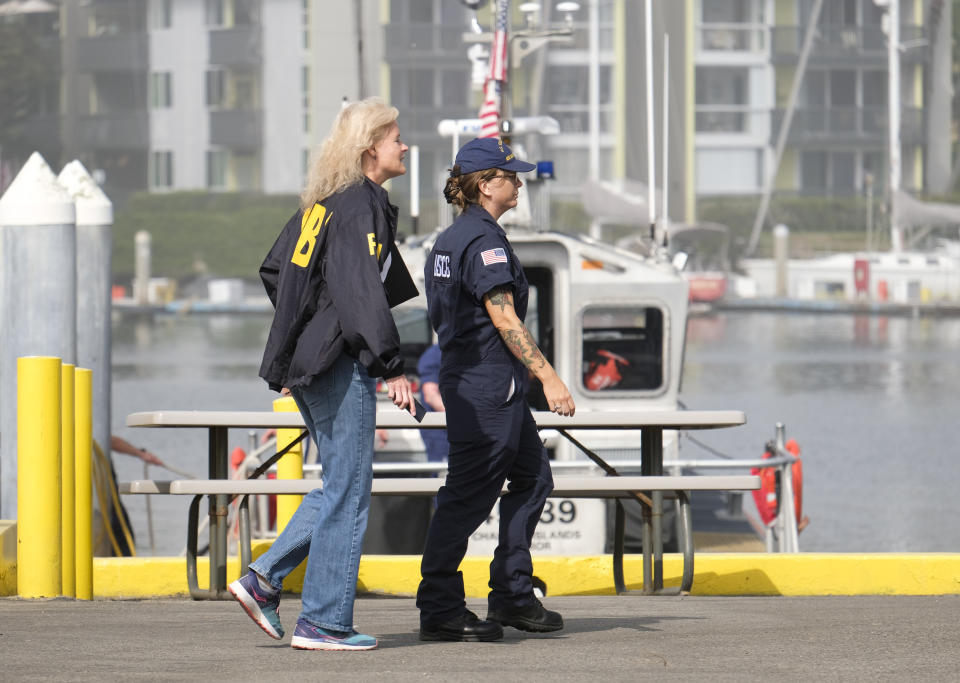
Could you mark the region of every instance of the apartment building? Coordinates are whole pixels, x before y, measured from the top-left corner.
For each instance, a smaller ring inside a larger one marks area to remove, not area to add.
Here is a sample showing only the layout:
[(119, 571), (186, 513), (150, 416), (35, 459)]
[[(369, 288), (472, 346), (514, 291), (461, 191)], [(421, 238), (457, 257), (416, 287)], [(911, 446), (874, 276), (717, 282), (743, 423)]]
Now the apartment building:
[[(360, 56), (356, 46), (377, 29), (377, 0), (337, 3), (314, 0), (63, 0), (61, 12), (63, 94), (61, 126), (66, 158), (77, 158), (100, 173), (111, 196), (147, 189), (157, 192), (180, 190), (260, 191), (270, 193), (296, 193), (301, 188), (310, 148), (325, 134), (343, 99), (361, 97)], [(379, 43), (368, 38), (368, 59), (379, 60)]]
[[(32, 137), (62, 146), (61, 160), (78, 158), (102, 176), (109, 195), (119, 200), (132, 191), (214, 190), (298, 193), (310, 151), (323, 138), (342, 101), (380, 93), (400, 109), (404, 140), (420, 147), (419, 193), (426, 218), (451, 160), (451, 142), (436, 135), (440, 119), (476, 117), (481, 98), (467, 53), (473, 11), (456, 0), (61, 0), (59, 14), (61, 97), (49, 92), (29, 127)], [(663, 163), (663, 67), (669, 60), (668, 163), (671, 218), (694, 221), (696, 197), (759, 194), (774, 163), (774, 150), (815, 0), (694, 0), (682, 3), (653, 3), (654, 159), (658, 175)], [(530, 28), (572, 28), (572, 36), (514, 53), (507, 104), (511, 116), (550, 115), (560, 122), (560, 134), (526, 138), (528, 156), (555, 161), (552, 195), (575, 202), (590, 172), (589, 77), (591, 16), (597, 17), (599, 42), (599, 177), (648, 180), (644, 3), (637, 0), (597, 0), (595, 16), (589, 0), (572, 9), (544, 0), (534, 12), (515, 2), (511, 14), (513, 48)], [(818, 195), (862, 193), (869, 182), (879, 195), (887, 183), (887, 56), (883, 9), (873, 0), (825, 1), (774, 185), (778, 192)], [(950, 93), (930, 75), (950, 66), (950, 29), (943, 23), (945, 0), (901, 0), (901, 148), (903, 188), (916, 191), (943, 186), (949, 179)], [(391, 188), (395, 200), (405, 205), (412, 178), (395, 179)], [(481, 2), (480, 29), (490, 30), (490, 6)], [(665, 35), (671, 37), (668, 61), (663, 52)]]
[[(697, 4), (694, 57), (696, 73), (696, 195), (758, 194), (774, 162), (774, 147), (786, 119), (789, 94), (800, 64), (802, 45), (816, 0), (701, 0)], [(882, 193), (888, 183), (888, 58), (884, 8), (874, 0), (839, 0), (823, 3), (775, 181), (777, 192), (840, 196), (862, 193), (871, 182), (875, 192)], [(919, 0), (900, 0), (901, 127), (902, 188), (922, 192), (930, 182), (943, 186), (943, 168), (931, 179), (923, 163), (932, 146), (942, 147), (948, 135), (949, 100), (930, 92), (928, 70), (949, 61), (949, 55), (935, 45), (943, 33), (929, 30), (931, 21), (939, 21), (944, 3)]]

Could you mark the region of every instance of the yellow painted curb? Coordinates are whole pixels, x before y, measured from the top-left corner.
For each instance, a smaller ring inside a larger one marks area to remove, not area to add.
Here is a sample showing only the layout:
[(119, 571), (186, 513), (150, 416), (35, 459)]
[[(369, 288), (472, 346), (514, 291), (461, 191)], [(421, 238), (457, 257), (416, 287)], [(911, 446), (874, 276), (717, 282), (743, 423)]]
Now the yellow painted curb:
[[(960, 553), (876, 554), (808, 553), (781, 555), (759, 553), (700, 553), (696, 555), (693, 595), (925, 595), (960, 594)], [(187, 595), (186, 562), (183, 557), (137, 558), (94, 558), (94, 597), (99, 598), (137, 598)], [(583, 557), (534, 557), (534, 571), (547, 585), (548, 595), (614, 595), (610, 556)], [(420, 556), (364, 556), (361, 561), (358, 583), (359, 591), (402, 596), (414, 596), (419, 582)], [(467, 597), (486, 597), (490, 558), (467, 557), (461, 565)], [(15, 544), (9, 549), (0, 542), (0, 595), (16, 595)], [(638, 554), (625, 557), (625, 577), (629, 588), (642, 588), (642, 558)], [(679, 586), (683, 557), (669, 554), (664, 559), (665, 585)], [(303, 564), (288, 577), (284, 590), (298, 593), (302, 587)], [(207, 558), (198, 558), (198, 576), (201, 588), (207, 587), (209, 572)], [(229, 581), (240, 575), (239, 558), (231, 557), (228, 564)], [(258, 556), (270, 546), (268, 540), (254, 543), (253, 556)], [(6, 541), (10, 533), (10, 524), (0, 522), (0, 541)]]

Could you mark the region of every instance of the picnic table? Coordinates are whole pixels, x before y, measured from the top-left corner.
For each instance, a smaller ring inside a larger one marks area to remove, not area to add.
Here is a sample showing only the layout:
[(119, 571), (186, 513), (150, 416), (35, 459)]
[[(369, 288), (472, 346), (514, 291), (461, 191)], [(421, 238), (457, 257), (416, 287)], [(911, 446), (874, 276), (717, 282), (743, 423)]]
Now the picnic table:
[[(732, 410), (647, 410), (626, 411), (582, 411), (571, 417), (563, 417), (550, 412), (533, 412), (539, 430), (552, 429), (575, 444), (609, 476), (620, 476), (615, 468), (579, 441), (571, 432), (582, 430), (639, 430), (641, 434), (641, 476), (650, 484), (644, 484), (636, 477), (629, 477), (630, 490), (621, 487), (617, 502), (616, 534), (619, 541), (614, 550), (614, 573), (618, 592), (626, 592), (622, 572), (623, 511), (619, 497), (631, 496), (644, 505), (643, 552), (643, 593), (663, 592), (661, 515), (663, 491), (674, 490), (684, 501), (684, 489), (759, 489), (759, 477), (663, 477), (663, 430), (693, 430), (723, 428), (745, 424), (744, 412)], [(158, 410), (129, 414), (126, 426), (157, 428), (198, 428), (208, 430), (208, 475), (210, 480), (229, 480), (228, 457), (228, 430), (233, 429), (267, 429), (271, 428), (306, 429), (300, 412)], [(205, 593), (196, 592), (195, 597), (226, 598), (227, 528), (226, 512), (229, 495), (211, 490), (205, 494), (211, 496), (209, 519), (210, 589)], [(439, 429), (445, 427), (445, 413), (429, 412), (419, 424), (409, 413), (391, 406), (377, 411), (377, 427), (384, 429)], [(691, 582), (693, 561), (692, 533), (686, 539), (683, 587), (688, 590)], [(171, 490), (169, 484), (163, 490), (149, 482), (142, 486), (126, 487), (128, 493), (186, 493), (186, 490)], [(605, 491), (589, 490), (581, 486), (585, 497), (617, 497), (615, 484), (609, 481)], [(409, 480), (397, 479), (398, 492), (421, 496), (428, 490), (416, 491), (409, 488)], [(391, 493), (388, 482), (384, 482), (375, 493)], [(434, 478), (430, 486), (439, 486), (441, 482)], [(271, 481), (270, 487), (282, 485)], [(689, 527), (689, 516), (684, 523)]]

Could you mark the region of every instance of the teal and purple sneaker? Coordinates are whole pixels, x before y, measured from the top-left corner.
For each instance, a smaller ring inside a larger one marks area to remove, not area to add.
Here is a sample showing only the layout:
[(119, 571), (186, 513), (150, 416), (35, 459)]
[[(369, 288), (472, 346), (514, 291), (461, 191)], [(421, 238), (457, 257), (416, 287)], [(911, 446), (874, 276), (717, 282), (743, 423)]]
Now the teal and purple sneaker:
[(353, 631), (336, 631), (315, 626), (300, 618), (297, 623), (291, 642), (291, 646), (296, 649), (313, 650), (370, 650), (376, 648), (378, 644), (376, 638)]
[(282, 639), (284, 632), (279, 616), (280, 591), (268, 592), (261, 587), (256, 573), (251, 570), (245, 575), (228, 586), (229, 592), (233, 595), (247, 613), (261, 629), (274, 639)]

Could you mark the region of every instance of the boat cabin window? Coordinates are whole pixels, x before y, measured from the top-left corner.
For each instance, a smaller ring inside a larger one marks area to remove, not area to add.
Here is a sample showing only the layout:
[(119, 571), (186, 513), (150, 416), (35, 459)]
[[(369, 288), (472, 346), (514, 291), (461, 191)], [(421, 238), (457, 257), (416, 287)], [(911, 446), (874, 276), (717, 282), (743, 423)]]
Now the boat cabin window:
[(581, 378), (583, 388), (589, 392), (622, 391), (646, 391), (658, 389), (662, 386), (664, 375), (663, 367), (664, 355), (663, 311), (655, 307), (593, 307), (585, 309), (582, 317), (583, 363)]
[(400, 338), (400, 348), (404, 361), (404, 366), (408, 374), (415, 374), (420, 355), (432, 344), (433, 335), (426, 309), (421, 307), (413, 306), (397, 306), (392, 312)]

